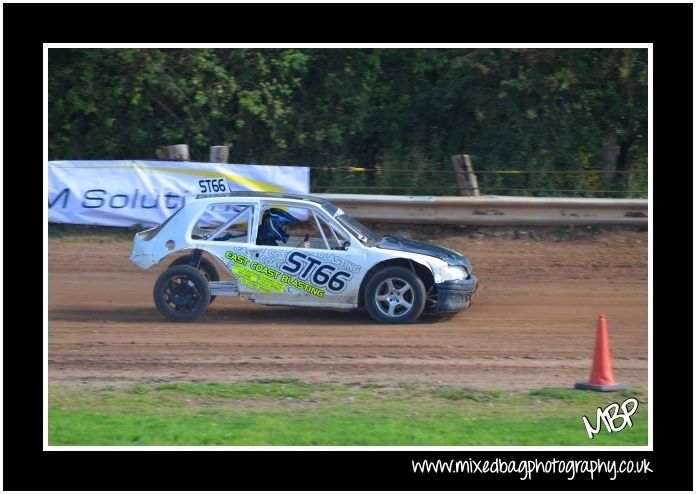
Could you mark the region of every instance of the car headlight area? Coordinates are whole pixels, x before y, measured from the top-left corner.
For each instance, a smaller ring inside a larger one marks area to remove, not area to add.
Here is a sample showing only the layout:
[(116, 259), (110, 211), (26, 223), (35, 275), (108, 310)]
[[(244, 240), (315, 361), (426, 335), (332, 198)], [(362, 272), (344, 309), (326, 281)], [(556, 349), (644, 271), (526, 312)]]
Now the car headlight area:
[(443, 267), (438, 270), (436, 278), (437, 283), (454, 280), (469, 279), (469, 274), (467, 270), (464, 266), (448, 266)]

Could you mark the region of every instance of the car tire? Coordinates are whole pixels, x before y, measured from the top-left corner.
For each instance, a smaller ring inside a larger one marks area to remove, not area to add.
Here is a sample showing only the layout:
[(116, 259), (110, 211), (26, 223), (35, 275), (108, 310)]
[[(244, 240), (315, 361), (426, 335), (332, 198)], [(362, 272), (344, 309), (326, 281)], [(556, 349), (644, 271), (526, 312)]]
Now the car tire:
[[(218, 272), (212, 262), (203, 257), (201, 257), (198, 269), (202, 272), (208, 281), (219, 281), (220, 277)], [(189, 254), (180, 257), (174, 260), (169, 266), (169, 267), (181, 265), (191, 265), (191, 261), (194, 255)], [(217, 298), (213, 294), (210, 298), (209, 305)]]
[(194, 267), (186, 265), (170, 267), (161, 274), (154, 285), (153, 296), (155, 304), (159, 312), (167, 318), (173, 321), (191, 321), (200, 316), (206, 309), (209, 303), (210, 293), (208, 282), (202, 273)]
[(365, 290), (365, 307), (372, 318), (378, 322), (392, 324), (409, 323), (417, 319), (423, 311), (425, 304), (425, 287), (420, 278), (413, 272), (405, 268), (395, 266), (383, 269), (375, 273), (368, 281)]

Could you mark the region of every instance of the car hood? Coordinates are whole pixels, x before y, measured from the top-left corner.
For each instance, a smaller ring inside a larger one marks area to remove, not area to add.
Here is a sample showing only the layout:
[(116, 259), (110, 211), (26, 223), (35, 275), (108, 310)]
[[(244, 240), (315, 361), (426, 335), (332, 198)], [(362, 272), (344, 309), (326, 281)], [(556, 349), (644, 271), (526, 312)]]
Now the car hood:
[(382, 238), (375, 246), (376, 248), (414, 253), (434, 257), (439, 259), (453, 266), (462, 266), (466, 267), (468, 271), (472, 271), (470, 263), (466, 257), (454, 251), (429, 243), (413, 240), (401, 235), (397, 236), (388, 235)]

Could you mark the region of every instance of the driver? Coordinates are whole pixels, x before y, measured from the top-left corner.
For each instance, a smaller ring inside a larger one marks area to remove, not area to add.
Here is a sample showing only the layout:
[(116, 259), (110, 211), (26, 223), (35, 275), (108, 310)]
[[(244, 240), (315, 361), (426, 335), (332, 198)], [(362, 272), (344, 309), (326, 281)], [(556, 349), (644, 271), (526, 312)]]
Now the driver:
[(287, 225), (299, 223), (301, 221), (288, 213), (278, 208), (270, 208), (264, 212), (261, 224), (259, 228), (256, 243), (258, 245), (268, 245), (277, 246), (277, 241), (281, 241), (283, 244), (287, 243), (289, 236), (284, 229)]

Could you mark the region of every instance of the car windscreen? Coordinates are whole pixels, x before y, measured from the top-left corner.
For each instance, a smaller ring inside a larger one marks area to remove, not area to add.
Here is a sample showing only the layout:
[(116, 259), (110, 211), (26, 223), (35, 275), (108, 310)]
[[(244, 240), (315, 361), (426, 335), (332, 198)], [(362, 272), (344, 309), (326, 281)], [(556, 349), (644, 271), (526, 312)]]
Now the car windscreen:
[(344, 213), (335, 217), (337, 221), (356, 237), (360, 241), (365, 244), (370, 245), (379, 241), (381, 239), (375, 233), (355, 219), (349, 215)]

